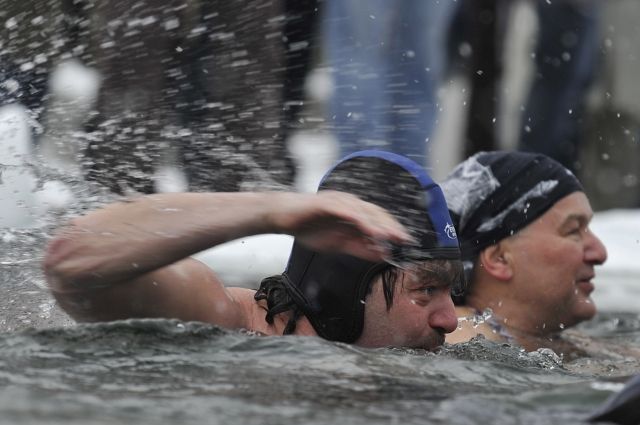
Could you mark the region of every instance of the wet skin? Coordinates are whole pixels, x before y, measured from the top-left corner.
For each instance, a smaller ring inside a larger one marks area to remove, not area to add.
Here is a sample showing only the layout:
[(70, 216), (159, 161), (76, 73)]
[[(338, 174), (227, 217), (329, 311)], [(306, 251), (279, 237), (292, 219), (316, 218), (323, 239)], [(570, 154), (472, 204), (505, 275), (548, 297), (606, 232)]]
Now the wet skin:
[(382, 289), (381, 277), (373, 284), (372, 293), (366, 298), (365, 321), (362, 335), (354, 344), (372, 347), (379, 346), (398, 346), (431, 350), (443, 344), (445, 334), (455, 331), (457, 324), (457, 320), (451, 296), (451, 282), (439, 281), (432, 276), (421, 272), (419, 268), (402, 271), (398, 278), (395, 288), (393, 303), (388, 311)]
[(463, 321), (458, 329), (446, 339), (450, 343), (464, 342), (479, 333), (492, 340), (503, 340), (508, 334), (518, 343), (530, 351), (546, 345), (563, 330), (583, 321), (591, 319), (596, 314), (596, 307), (590, 296), (594, 289), (595, 266), (605, 263), (607, 256), (606, 250), (602, 243), (588, 228), (593, 212), (584, 192), (575, 192), (561, 199), (544, 214), (514, 235), (506, 238), (482, 251), (476, 264), (470, 291), (466, 298), (466, 305), (457, 309), (459, 317), (469, 317), (488, 308), (492, 310), (492, 323), (502, 329), (498, 331), (486, 323), (472, 326), (471, 321)]
[(606, 262), (607, 254), (604, 246), (588, 227), (593, 214), (585, 193), (576, 192), (561, 199), (548, 211), (535, 221), (507, 241), (512, 263), (514, 304), (531, 309), (531, 314), (550, 331), (562, 329), (592, 318), (596, 312), (596, 307), (590, 297), (594, 288), (595, 266)]

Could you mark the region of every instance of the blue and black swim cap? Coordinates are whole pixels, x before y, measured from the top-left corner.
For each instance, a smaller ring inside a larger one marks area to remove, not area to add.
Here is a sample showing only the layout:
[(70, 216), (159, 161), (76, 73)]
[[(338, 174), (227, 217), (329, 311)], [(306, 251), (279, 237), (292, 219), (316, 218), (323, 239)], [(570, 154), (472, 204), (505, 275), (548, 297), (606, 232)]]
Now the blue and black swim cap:
[[(410, 247), (397, 247), (394, 254), (394, 261), (423, 261), (435, 259), (460, 260), (460, 253), (457, 239), (444, 197), (439, 187), (419, 165), (405, 157), (384, 151), (360, 151), (345, 157), (326, 174), (320, 183), (319, 190), (335, 190), (349, 193), (385, 209), (404, 225), (418, 243)], [(287, 290), (321, 337), (331, 340), (353, 343), (362, 333), (364, 321), (364, 302), (374, 278), (391, 265), (387, 263), (374, 263), (344, 254), (321, 253), (313, 251), (295, 241), (283, 279)]]

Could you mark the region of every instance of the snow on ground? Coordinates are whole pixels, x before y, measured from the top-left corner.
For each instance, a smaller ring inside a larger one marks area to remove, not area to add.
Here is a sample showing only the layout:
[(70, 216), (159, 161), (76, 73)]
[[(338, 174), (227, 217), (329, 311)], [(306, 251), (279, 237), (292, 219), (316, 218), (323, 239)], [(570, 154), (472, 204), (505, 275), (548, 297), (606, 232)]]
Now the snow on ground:
[(591, 230), (602, 240), (608, 251), (608, 261), (602, 266), (596, 268), (595, 290), (593, 298), (597, 306), (603, 310), (640, 312), (640, 210), (611, 210), (596, 213), (591, 225)]

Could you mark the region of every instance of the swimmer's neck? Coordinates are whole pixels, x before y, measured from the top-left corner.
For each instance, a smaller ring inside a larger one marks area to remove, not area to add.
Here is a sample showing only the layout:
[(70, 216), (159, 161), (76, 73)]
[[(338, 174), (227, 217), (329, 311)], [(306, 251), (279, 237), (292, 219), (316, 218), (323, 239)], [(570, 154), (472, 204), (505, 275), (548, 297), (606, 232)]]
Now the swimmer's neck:
[(554, 316), (547, 311), (543, 310), (538, 310), (527, 305), (523, 305), (522, 301), (499, 297), (488, 297), (484, 294), (474, 292), (467, 297), (465, 306), (477, 312), (481, 313), (489, 309), (491, 313), (490, 322), (493, 326), (498, 326), (516, 339), (529, 340), (527, 339), (540, 340), (554, 340), (560, 338), (564, 327)]
[(500, 339), (504, 342), (514, 343), (524, 348), (528, 353), (543, 348), (551, 349), (557, 354), (566, 358), (570, 358), (581, 357), (585, 355), (583, 351), (579, 349), (571, 342), (564, 338), (562, 330), (550, 331), (543, 326), (535, 326), (524, 329), (511, 325), (508, 320), (497, 315), (493, 315), (489, 320), (493, 323), (494, 333), (497, 326), (502, 327), (501, 331), (497, 332)]
[(534, 327), (533, 330), (525, 329), (513, 325), (509, 320), (491, 311), (481, 311), (469, 306), (460, 306), (455, 308), (457, 314), (461, 319), (459, 329), (447, 337), (447, 342), (452, 343), (464, 342), (476, 335), (481, 334), (487, 339), (497, 342), (517, 344), (529, 352), (544, 348), (548, 348), (567, 359), (586, 356), (585, 352), (563, 336), (567, 331), (558, 331), (552, 332), (542, 326)]
[(451, 343), (461, 342), (470, 339), (473, 335), (481, 334), (488, 339), (497, 342), (505, 342), (518, 344), (528, 351), (532, 351), (542, 346), (548, 345), (556, 341), (561, 338), (560, 332), (550, 332), (546, 330), (544, 326), (533, 326), (530, 328), (519, 327), (517, 322), (510, 321), (508, 317), (503, 316), (489, 308), (481, 310), (470, 306), (460, 306), (455, 308), (459, 319), (459, 329), (448, 337), (447, 341)]

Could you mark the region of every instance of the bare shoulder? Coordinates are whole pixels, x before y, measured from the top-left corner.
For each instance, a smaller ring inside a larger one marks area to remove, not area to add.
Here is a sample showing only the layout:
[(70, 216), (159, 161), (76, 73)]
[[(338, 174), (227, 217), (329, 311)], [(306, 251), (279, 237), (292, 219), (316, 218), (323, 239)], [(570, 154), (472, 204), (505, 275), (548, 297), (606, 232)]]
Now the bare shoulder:
[(79, 321), (106, 321), (133, 318), (174, 318), (186, 321), (198, 321), (210, 323), (229, 328), (244, 328), (246, 323), (241, 305), (231, 294), (211, 268), (195, 259), (188, 258), (144, 274), (132, 280), (108, 285), (92, 285), (53, 287), (52, 291), (61, 306), (74, 318)]
[(276, 315), (273, 325), (266, 322), (266, 317), (267, 310), (262, 302), (258, 302), (254, 299), (255, 291), (250, 289), (235, 287), (228, 287), (229, 296), (236, 302), (245, 318), (245, 329), (265, 335), (281, 335), (284, 326), (282, 314)]

